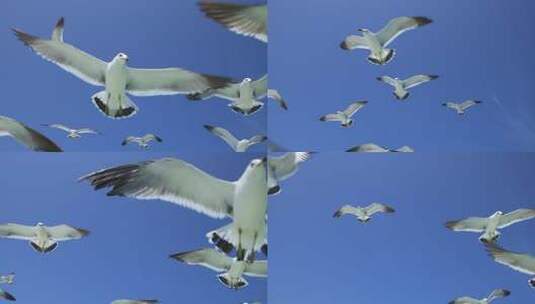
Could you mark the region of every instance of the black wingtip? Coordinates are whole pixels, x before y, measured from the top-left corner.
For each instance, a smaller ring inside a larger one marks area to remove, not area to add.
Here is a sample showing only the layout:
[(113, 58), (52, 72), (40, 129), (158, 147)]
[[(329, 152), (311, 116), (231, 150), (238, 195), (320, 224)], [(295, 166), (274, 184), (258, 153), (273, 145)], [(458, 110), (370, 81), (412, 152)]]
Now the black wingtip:
[(155, 140), (158, 142), (163, 142), (162, 138), (158, 136), (155, 136)]
[(323, 116), (318, 119), (321, 121), (326, 121), (326, 116)]
[(418, 26), (423, 26), (429, 24), (433, 22), (433, 20), (427, 17), (423, 16), (414, 16), (413, 19), (417, 22)]
[(64, 18), (63, 16), (57, 21), (56, 26), (56, 28), (63, 28), (64, 26)]
[(504, 296), (508, 296), (511, 295), (511, 291), (510, 291), (506, 289), (502, 289), (502, 291)]
[(11, 301), (16, 301), (16, 298), (11, 294), (7, 292), (4, 292), (4, 296), (6, 300)]
[(429, 75), (429, 77), (433, 80), (437, 79), (438, 77), (439, 79), (439, 75)]
[(30, 45), (40, 38), (37, 37), (24, 32), (23, 31), (16, 28), (12, 28), (12, 30), (17, 38), (27, 46), (32, 46)]
[(358, 146), (356, 147), (352, 147), (344, 151), (347, 152), (353, 152), (357, 151), (359, 147)]
[(339, 46), (340, 46), (341, 49), (345, 50), (349, 50), (349, 46), (347, 45), (346, 41), (342, 41), (344, 42), (341, 42)]
[(342, 213), (340, 210), (338, 210), (333, 214), (333, 218), (337, 218), (341, 217)]

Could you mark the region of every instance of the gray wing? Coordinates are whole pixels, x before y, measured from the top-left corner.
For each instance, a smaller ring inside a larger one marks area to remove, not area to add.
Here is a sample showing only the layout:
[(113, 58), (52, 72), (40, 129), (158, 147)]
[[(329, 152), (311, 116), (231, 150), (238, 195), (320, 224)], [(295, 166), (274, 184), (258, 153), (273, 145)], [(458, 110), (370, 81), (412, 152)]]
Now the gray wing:
[(456, 110), (460, 110), (460, 105), (456, 103), (452, 102), (447, 102), (443, 104), (445, 106), (450, 109)]
[(358, 145), (348, 149), (346, 152), (357, 152), (361, 153), (370, 152), (389, 152), (389, 150), (387, 148), (379, 146), (379, 145), (371, 143), (367, 143), (367, 144)]
[(266, 139), (267, 141), (267, 136), (263, 135), (255, 135), (249, 139), (249, 144), (252, 145), (264, 142)]
[(105, 74), (107, 63), (89, 54), (84, 52), (69, 44), (63, 42), (62, 35), (64, 22), (62, 17), (58, 22), (53, 33), (53, 39), (49, 40), (40, 38), (26, 33), (17, 29), (13, 30), (18, 39), (28, 46), (45, 59), (57, 65), (66, 71), (76, 76), (86, 82), (93, 85), (103, 86), (105, 82)]
[(3, 116), (0, 116), (0, 136), (10, 136), (14, 138), (14, 139), (28, 148), (35, 151), (50, 152), (62, 152), (61, 148), (48, 138), (39, 132), (33, 129), (28, 127), (21, 123), (11, 118)]
[(47, 127), (59, 129), (67, 132), (71, 132), (72, 129), (64, 125), (60, 124), (46, 124), (43, 126), (49, 126)]
[(289, 152), (280, 157), (272, 158), (269, 159), (269, 165), (270, 169), (279, 182), (291, 176), (298, 170), (298, 166), (303, 162), (307, 161), (311, 157), (312, 153), (308, 152)]
[(465, 110), (477, 104), (480, 104), (481, 102), (482, 101), (471, 100), (467, 100), (462, 103), (458, 105), (462, 110)]
[(520, 222), (528, 220), (535, 218), (535, 209), (518, 209), (502, 216), (501, 215), (500, 222), (497, 228), (504, 228), (514, 224)]
[(344, 111), (344, 113), (350, 117), (363, 108), (368, 102), (366, 101), (359, 101), (349, 105)]
[(489, 295), (488, 300), (489, 303), (496, 299), (500, 298), (504, 298), (510, 295), (512, 293), (508, 290), (504, 289), (496, 289)]
[(461, 297), (449, 302), (449, 304), (480, 304), (480, 301), (477, 299), (476, 299), (469, 297)]
[(217, 272), (222, 272), (230, 269), (232, 263), (232, 259), (224, 254), (214, 249), (206, 248), (207, 249), (202, 249), (180, 253), (175, 254), (170, 256), (172, 258), (190, 265), (199, 265), (208, 268)]
[(0, 237), (12, 239), (25, 240), (32, 240), (35, 236), (35, 226), (29, 226), (17, 224), (9, 223), (0, 225)]
[(162, 142), (162, 139), (159, 137), (153, 134), (147, 134), (145, 135), (141, 138), (143, 142), (144, 141), (149, 142), (153, 140), (156, 140), (158, 142)]
[(403, 81), (403, 86), (407, 89), (411, 88), (429, 81), (437, 79), (439, 77), (436, 75), (415, 75)]
[(225, 3), (213, 3), (204, 1), (199, 3), (199, 6), (202, 12), (208, 17), (224, 26), (228, 29), (236, 33), (247, 36), (251, 36), (264, 42), (268, 42), (267, 31), (267, 19), (268, 12), (266, 4), (258, 5), (248, 5)]
[(320, 121), (342, 121), (340, 115), (333, 113), (329, 114), (327, 114), (323, 116), (320, 117)]
[(252, 277), (267, 277), (268, 267), (267, 261), (255, 260), (255, 261), (251, 263), (247, 263), (244, 272), (244, 274)]
[(401, 152), (408, 153), (415, 152), (414, 149), (409, 146), (403, 146), (397, 149), (392, 150), (391, 152)]
[(370, 49), (370, 47), (364, 37), (355, 35), (348, 35), (340, 45), (341, 48), (345, 50), (364, 49)]
[(366, 213), (371, 216), (372, 215), (376, 213), (393, 213), (396, 211), (391, 207), (381, 203), (373, 203), (366, 207)]
[(111, 196), (124, 196), (139, 199), (158, 199), (174, 203), (207, 215), (216, 218), (232, 217), (233, 211), (233, 202), (235, 187), (234, 183), (215, 178), (185, 161), (171, 158), (164, 158), (159, 160), (147, 161), (135, 164), (129, 164), (102, 170), (83, 176), (79, 180), (88, 180), (96, 190), (103, 188), (113, 188), (106, 195)]
[(530, 255), (512, 252), (503, 249), (499, 247), (494, 244), (486, 244), (486, 248), (489, 254), (495, 261), (499, 263), (507, 266), (517, 271), (527, 274), (531, 275), (535, 275), (535, 257)]
[(395, 87), (396, 86), (396, 82), (392, 77), (388, 76), (381, 76), (376, 79), (385, 83)]
[(101, 133), (97, 131), (89, 128), (82, 128), (77, 130), (77, 133), (84, 134), (99, 134)]
[(269, 99), (276, 101), (279, 105), (279, 106), (285, 110), (288, 110), (288, 105), (287, 103), (282, 96), (278, 91), (279, 90), (272, 89), (268, 89), (267, 94)]
[(426, 17), (416, 16), (418, 17), (398, 17), (391, 20), (389, 22), (383, 29), (376, 33), (376, 37), (383, 46), (387, 46), (396, 38), (403, 33), (409, 30), (414, 29), (418, 27), (426, 25), (432, 22), (432, 20)]
[(268, 94), (268, 74), (266, 74), (259, 79), (252, 82), (252, 86), (254, 91), (254, 95), (257, 99), (261, 99), (264, 97)]
[(86, 229), (75, 228), (68, 225), (56, 225), (58, 226), (47, 227), (46, 230), (54, 240), (59, 241), (65, 241), (70, 240), (79, 239), (88, 235), (90, 231), (84, 230)]
[(16, 301), (15, 297), (11, 294), (7, 292), (0, 288), (0, 299), (3, 299), (9, 301)]
[(234, 150), (236, 150), (238, 142), (238, 139), (232, 135), (229, 131), (223, 128), (219, 127), (209, 126), (211, 125), (205, 125), (204, 127), (211, 133), (216, 136), (217, 136), (223, 140)]
[(345, 205), (337, 209), (333, 215), (333, 217), (338, 218), (344, 215), (348, 214), (357, 215), (358, 213), (358, 208), (354, 207), (350, 205)]
[(478, 217), (471, 217), (462, 220), (450, 221), (444, 225), (449, 229), (454, 231), (477, 232), (483, 232), (486, 228), (488, 222), (488, 218)]

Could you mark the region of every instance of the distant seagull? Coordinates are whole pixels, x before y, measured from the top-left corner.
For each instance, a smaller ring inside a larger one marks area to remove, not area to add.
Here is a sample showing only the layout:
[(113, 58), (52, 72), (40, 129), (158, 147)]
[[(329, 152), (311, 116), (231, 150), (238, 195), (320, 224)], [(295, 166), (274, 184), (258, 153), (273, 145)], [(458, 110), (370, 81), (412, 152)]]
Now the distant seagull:
[(0, 275), (0, 284), (6, 284), (10, 285), (14, 283), (15, 275), (15, 273), (11, 272), (11, 273), (4, 275)]
[(5, 291), (0, 288), (0, 299), (1, 299), (9, 301), (16, 301), (16, 298), (12, 295), (9, 293)]
[(62, 152), (61, 148), (48, 138), (39, 132), (11, 118), (3, 116), (0, 116), (0, 136), (9, 136), (14, 138), (18, 142), (22, 144), (28, 148), (34, 151), (47, 152)]
[(288, 110), (288, 104), (279, 92), (278, 90), (274, 89), (268, 89), (267, 94), (268, 98), (273, 100), (277, 102), (281, 108), (285, 109), (283, 110)]
[(376, 144), (372, 143), (365, 143), (367, 144), (363, 144), (352, 147), (346, 150), (346, 152), (368, 153), (373, 152), (377, 153), (396, 152), (414, 152), (414, 151), (411, 147), (407, 146), (403, 146), (397, 149), (390, 149), (386, 147), (380, 146)]
[(268, 94), (268, 74), (257, 80), (253, 80), (250, 78), (246, 78), (239, 82), (232, 83), (226, 87), (217, 89), (209, 89), (201, 93), (197, 93), (188, 95), (188, 99), (196, 101), (201, 100), (205, 100), (214, 97), (218, 97), (232, 102), (228, 106), (235, 112), (247, 116), (255, 113), (263, 107), (264, 103), (259, 101), (267, 96), (271, 99), (275, 100), (283, 109), (287, 109), (287, 104), (277, 92), (272, 90), (270, 94)]
[(464, 115), (466, 110), (471, 107), (476, 105), (482, 103), (482, 101), (472, 100), (467, 100), (461, 103), (448, 102), (441, 104), (444, 106), (448, 108), (456, 111), (458, 115)]
[(220, 273), (217, 277), (222, 284), (231, 289), (239, 289), (247, 286), (248, 282), (244, 279), (242, 275), (246, 275), (254, 277), (267, 277), (267, 261), (255, 261), (251, 263), (243, 261), (237, 261), (229, 257), (222, 253), (210, 248), (211, 249), (203, 249), (170, 255), (172, 258), (190, 265), (199, 265), (210, 269)]
[(358, 29), (358, 31), (362, 33), (362, 36), (352, 35), (348, 36), (340, 45), (342, 49), (346, 50), (363, 49), (369, 50), (370, 54), (368, 58), (369, 63), (383, 65), (389, 62), (395, 55), (395, 50), (387, 48), (390, 43), (400, 35), (405, 32), (428, 24), (432, 22), (432, 20), (426, 17), (399, 17), (391, 20), (389, 22), (385, 27), (378, 32), (374, 33), (367, 29)]
[(495, 242), (499, 237), (501, 233), (496, 229), (502, 229), (519, 222), (529, 220), (535, 218), (535, 209), (518, 209), (509, 213), (505, 214), (501, 211), (498, 211), (489, 217), (470, 217), (465, 219), (454, 221), (450, 221), (445, 224), (446, 227), (454, 231), (459, 231), (483, 233), (479, 238), (480, 242), (487, 243)]
[(68, 225), (46, 226), (42, 223), (39, 223), (35, 226), (29, 226), (9, 223), (0, 225), (0, 238), (4, 238), (29, 241), (32, 248), (41, 253), (47, 253), (52, 251), (57, 248), (58, 242), (80, 239), (88, 235), (89, 231), (82, 229), (72, 227)]
[(251, 36), (263, 42), (268, 42), (267, 31), (268, 12), (267, 5), (263, 4), (257, 5), (237, 4), (202, 1), (198, 3), (202, 12), (203, 12), (210, 18), (224, 26), (228, 29), (236, 33), (247, 36)]
[(101, 134), (93, 129), (87, 128), (73, 129), (61, 124), (47, 124), (43, 126), (46, 126), (62, 130), (68, 133), (67, 137), (73, 139), (77, 139), (81, 137), (81, 134)]
[(229, 79), (222, 77), (201, 74), (178, 68), (152, 69), (143, 69), (131, 68), (127, 66), (128, 56), (122, 52), (118, 54), (108, 63), (80, 50), (69, 44), (63, 42), (63, 34), (64, 20), (62, 17), (56, 25), (50, 40), (33, 36), (17, 29), (13, 29), (16, 35), (23, 43), (31, 48), (46, 60), (56, 64), (63, 69), (92, 85), (105, 87), (105, 90), (95, 94), (91, 98), (96, 107), (109, 118), (126, 118), (135, 114), (139, 108), (129, 99), (126, 93), (137, 96), (147, 96), (185, 94), (190, 94), (204, 91), (208, 89), (224, 87), (229, 83)]
[(223, 128), (219, 127), (210, 126), (210, 125), (203, 126), (211, 133), (225, 141), (235, 152), (245, 152), (252, 146), (263, 142), (268, 138), (263, 135), (256, 135), (248, 139), (243, 139), (239, 140), (235, 137), (227, 130)]
[(103, 188), (113, 188), (106, 195), (111, 196), (122, 196), (140, 199), (158, 199), (174, 203), (207, 215), (211, 217), (221, 219), (227, 217), (232, 218), (232, 223), (220, 229), (220, 236), (237, 248), (237, 259), (241, 261), (245, 259), (254, 260), (255, 251), (259, 250), (267, 241), (266, 211), (267, 207), (266, 170), (266, 159), (255, 159), (250, 162), (239, 179), (235, 181), (228, 181), (219, 179), (212, 176), (184, 161), (172, 158), (145, 161), (135, 164), (129, 164), (93, 172), (79, 179), (89, 181), (96, 190)]
[(300, 164), (308, 160), (314, 152), (288, 152), (281, 156), (275, 157), (270, 157), (268, 163), (269, 163), (268, 170), (268, 195), (274, 195), (280, 192), (281, 190), (279, 183), (289, 178), (295, 174), (299, 168)]
[(146, 300), (137, 300), (123, 299), (119, 299), (121, 300), (116, 300), (110, 303), (113, 304), (154, 304), (159, 303), (159, 300), (154, 299)]
[(337, 111), (336, 113), (324, 115), (325, 116), (320, 117), (320, 121), (335, 121), (340, 122), (342, 127), (350, 127), (353, 123), (352, 116), (364, 107), (368, 102), (366, 101), (359, 101), (351, 104), (343, 111)]
[(129, 136), (125, 139), (123, 141), (120, 145), (124, 146), (130, 143), (137, 143), (140, 147), (144, 149), (148, 149), (150, 147), (149, 144), (152, 141), (162, 142), (161, 138), (153, 134), (147, 134), (141, 137)]
[(486, 298), (481, 299), (477, 299), (469, 297), (461, 297), (449, 302), (449, 304), (488, 304), (499, 298), (504, 298), (510, 295), (512, 293), (508, 290), (504, 289), (496, 289)]
[(403, 80), (398, 78), (394, 78), (387, 76), (382, 76), (377, 78), (377, 80), (381, 81), (394, 87), (394, 96), (399, 100), (404, 100), (410, 96), (408, 89), (409, 89), (422, 84), (438, 78), (440, 76), (434, 75), (416, 75)]
[[(494, 244), (487, 244), (486, 248), (489, 254), (496, 262), (507, 266), (519, 272), (530, 275), (535, 275), (535, 256), (531, 255), (513, 252), (505, 250), (499, 247)], [(528, 281), (530, 287), (535, 288), (535, 276)]]
[(338, 218), (344, 215), (349, 214), (355, 216), (359, 221), (363, 223), (367, 223), (375, 213), (393, 213), (396, 211), (391, 207), (381, 203), (373, 203), (366, 207), (362, 207), (358, 206), (356, 207), (349, 205), (345, 205), (340, 208), (334, 213), (333, 217)]

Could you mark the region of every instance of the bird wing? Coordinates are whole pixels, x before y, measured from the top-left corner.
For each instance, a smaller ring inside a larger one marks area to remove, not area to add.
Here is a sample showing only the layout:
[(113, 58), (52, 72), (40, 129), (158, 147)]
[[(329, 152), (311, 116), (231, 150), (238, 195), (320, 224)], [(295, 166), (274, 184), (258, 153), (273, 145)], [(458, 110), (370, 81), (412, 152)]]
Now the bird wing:
[(459, 110), (460, 109), (460, 105), (456, 103), (452, 102), (447, 102), (442, 105), (444, 105), (448, 108), (455, 110)]
[(162, 142), (162, 139), (159, 137), (153, 134), (147, 134), (142, 137), (142, 141), (144, 141), (148, 142), (154, 140), (156, 140), (158, 142)]
[(280, 181), (285, 179), (289, 177), (294, 174), (297, 170), (299, 165), (304, 162), (310, 158), (312, 153), (308, 152), (290, 152), (279, 157), (269, 158), (269, 167), (272, 172), (276, 178)]
[(379, 212), (384, 213), (392, 213), (396, 211), (391, 207), (381, 203), (371, 203), (366, 209), (366, 213), (371, 216), (372, 215)]
[(28, 127), (21, 123), (11, 118), (3, 116), (0, 116), (0, 136), (10, 136), (20, 143), (24, 145), (28, 148), (35, 151), (52, 152), (62, 152), (61, 148), (45, 136), (33, 129)]
[(470, 217), (462, 220), (450, 221), (445, 224), (446, 227), (454, 231), (479, 232), (483, 232), (486, 227), (488, 222), (488, 218), (478, 217)]
[(331, 113), (332, 114), (327, 114), (321, 117), (320, 118), (321, 121), (340, 121), (342, 120), (339, 114)]
[(368, 144), (364, 144), (356, 146), (355, 146), (346, 150), (346, 152), (387, 152), (389, 151), (387, 148), (379, 146), (379, 145), (371, 143), (366, 143)]
[(396, 85), (396, 80), (389, 76), (381, 76), (376, 79), (385, 83), (395, 87)]
[(344, 110), (344, 114), (345, 114), (350, 117), (352, 116), (361, 109), (369, 102), (365, 101), (359, 101), (351, 104)]
[(77, 130), (77, 133), (82, 134), (101, 134), (97, 131), (89, 128), (82, 128)]
[(492, 302), (494, 300), (499, 298), (503, 298), (508, 296), (512, 293), (508, 290), (504, 289), (496, 289), (489, 295), (488, 299), (488, 303)]
[(397, 149), (391, 150), (393, 152), (403, 152), (407, 153), (414, 152), (414, 149), (409, 146), (403, 146)]
[[(46, 60), (51, 62), (57, 65), (66, 71), (74, 75), (87, 83), (98, 86), (103, 86), (105, 83), (105, 74), (107, 63), (89, 54), (84, 52), (69, 44), (63, 42), (62, 39), (55, 38), (50, 40), (37, 37), (26, 33), (17, 29), (13, 29), (16, 37)], [(62, 17), (56, 25), (55, 32), (63, 28), (64, 22)]]
[(255, 135), (249, 139), (249, 145), (252, 145), (264, 142), (266, 139), (267, 141), (267, 136), (263, 135)]
[(535, 209), (518, 209), (516, 210), (511, 212), (500, 217), (500, 222), (498, 226), (498, 228), (504, 228), (514, 224), (520, 222), (535, 218)]
[(480, 304), (480, 301), (476, 299), (469, 297), (461, 297), (449, 302), (449, 304)]
[(5, 291), (0, 288), (0, 299), (4, 299), (10, 301), (16, 301), (15, 297), (11, 294)]
[(178, 159), (167, 158), (157, 160), (147, 161), (135, 164), (129, 164), (97, 171), (82, 177), (79, 179), (89, 181), (96, 190), (103, 188), (113, 188), (106, 195), (111, 196), (124, 196), (139, 199), (158, 199), (174, 203), (207, 215), (216, 218), (232, 217), (235, 186), (232, 182), (225, 181), (214, 177), (186, 162)]
[(225, 3), (213, 3), (204, 1), (199, 3), (199, 6), (202, 12), (208, 17), (224, 26), (228, 29), (236, 33), (247, 36), (251, 36), (264, 42), (268, 42), (267, 31), (267, 18), (268, 12), (266, 4), (256, 5), (249, 5)]
[(364, 49), (370, 49), (370, 47), (367, 41), (364, 37), (355, 35), (348, 35), (340, 45), (341, 48), (345, 50)]
[(211, 133), (220, 138), (224, 140), (232, 149), (236, 150), (237, 146), (239, 140), (234, 136), (227, 130), (223, 128), (219, 127), (215, 127), (208, 125), (203, 126)]
[(47, 125), (43, 125), (45, 126), (49, 126), (47, 127), (59, 129), (64, 131), (68, 132), (72, 131), (70, 130), (72, 129), (64, 125), (60, 124), (51, 124)]
[(438, 76), (434, 75), (416, 75), (404, 80), (403, 83), (405, 89), (408, 89), (424, 83), (438, 78)]
[(467, 100), (460, 104), (459, 103), (459, 107), (463, 110), (465, 110), (479, 103), (481, 103), (480, 102), (473, 100)]
[(32, 240), (35, 236), (35, 226), (29, 226), (17, 224), (9, 223), (0, 225), (0, 237), (23, 240)]
[(403, 33), (409, 30), (414, 29), (418, 27), (423, 26), (432, 22), (432, 20), (426, 17), (421, 17), (398, 17), (390, 20), (386, 26), (376, 33), (376, 36), (380, 43), (385, 47), (389, 45), (393, 40)]
[(268, 89), (267, 94), (269, 99), (276, 101), (279, 105), (279, 106), (285, 110), (288, 110), (288, 105), (287, 103), (282, 96), (278, 91), (279, 90), (272, 89)]
[(254, 92), (254, 96), (258, 99), (262, 99), (264, 97), (268, 94), (268, 74), (266, 74), (259, 79), (258, 79), (252, 82), (251, 86), (252, 86)]
[(257, 260), (251, 263), (247, 263), (244, 272), (244, 274), (249, 276), (256, 277), (267, 277), (268, 266), (267, 261), (263, 261)]
[(356, 215), (357, 213), (357, 208), (354, 207), (350, 205), (345, 205), (337, 209), (333, 215), (333, 217), (337, 218), (347, 214), (352, 214)]
[(58, 226), (47, 227), (46, 230), (54, 240), (59, 241), (66, 241), (68, 240), (79, 239), (88, 235), (90, 231), (84, 230), (86, 229), (75, 228), (68, 225), (56, 225)]
[(232, 263), (232, 259), (224, 254), (217, 251), (217, 250), (210, 248), (206, 248), (197, 250), (179, 253), (169, 256), (172, 258), (190, 265), (199, 265), (208, 268), (217, 272), (222, 272), (230, 269)]
[(526, 254), (517, 253), (505, 250), (493, 244), (488, 243), (486, 246), (487, 251), (492, 258), (497, 262), (501, 264), (505, 265), (517, 271), (527, 274), (531, 275), (535, 275), (535, 257), (530, 255)]

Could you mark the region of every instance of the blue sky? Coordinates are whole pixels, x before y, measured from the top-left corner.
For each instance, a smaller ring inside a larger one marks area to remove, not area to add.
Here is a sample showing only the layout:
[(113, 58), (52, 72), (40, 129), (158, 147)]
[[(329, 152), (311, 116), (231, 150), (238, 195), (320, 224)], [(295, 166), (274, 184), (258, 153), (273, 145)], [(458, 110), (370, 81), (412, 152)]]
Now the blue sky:
[[(266, 45), (254, 39), (249, 39), (232, 33), (205, 17), (198, 9), (195, 1), (151, 1), (147, 0), (119, 1), (96, 1), (82, 0), (74, 2), (65, 0), (49, 2), (35, 0), (25, 1), (5, 0), (0, 11), (0, 43), (3, 55), (0, 64), (8, 77), (4, 77), (2, 90), (4, 103), (0, 114), (15, 118), (41, 131), (54, 140), (67, 151), (137, 151), (137, 146), (122, 147), (120, 143), (124, 137), (152, 132), (160, 136), (164, 141), (161, 145), (152, 146), (155, 151), (205, 150), (230, 151), (229, 147), (202, 128), (203, 123), (225, 127), (240, 137), (246, 137), (265, 132), (266, 111), (261, 111), (250, 117), (244, 118), (228, 109), (224, 100), (210, 101), (203, 104), (190, 102), (183, 96), (143, 97), (131, 97), (140, 108), (138, 114), (131, 119), (116, 121), (104, 117), (89, 100), (91, 96), (102, 89), (85, 83), (42, 59), (20, 43), (11, 32), (10, 28), (17, 27), (29, 33), (43, 37), (49, 37), (58, 17), (65, 16), (65, 41), (108, 62), (119, 52), (124, 52), (130, 56), (129, 66), (146, 68), (181, 67), (194, 71), (231, 77), (240, 80), (246, 77), (258, 78), (266, 73)], [(58, 122), (74, 127), (91, 127), (102, 131), (104, 136), (88, 136), (78, 141), (69, 141), (61, 131), (46, 128), (39, 125)], [(0, 148), (5, 151), (23, 151), (24, 147), (3, 138), (0, 142)], [(262, 151), (263, 147), (259, 146), (252, 151)]]
[[(404, 1), (388, 0), (364, 1), (332, 0), (327, 3), (322, 0), (296, 1), (271, 0), (269, 4), (270, 12), (270, 35), (269, 56), (270, 86), (279, 89), (289, 102), (290, 110), (286, 113), (273, 109), (269, 114), (269, 134), (293, 150), (339, 151), (358, 144), (372, 142), (393, 147), (408, 145), (421, 152), (533, 151), (535, 147), (535, 105), (532, 100), (535, 93), (532, 80), (535, 58), (531, 55), (535, 42), (531, 30), (535, 25), (531, 12), (535, 9), (535, 2), (527, 0), (511, 2), (499, 1), (439, 1), (417, 0)], [(367, 52), (360, 50), (347, 52), (340, 49), (338, 44), (348, 35), (363, 27), (375, 31), (381, 29), (391, 17), (418, 15), (431, 17), (436, 22), (423, 28), (403, 34), (390, 45), (398, 51), (391, 64), (382, 67), (369, 64), (366, 59)], [(387, 75), (404, 78), (419, 73), (438, 74), (442, 78), (413, 89), (407, 103), (395, 103), (391, 87), (376, 80), (376, 76)], [(346, 107), (351, 101), (369, 99), (369, 105), (356, 115), (356, 122), (352, 128), (344, 129), (335, 124), (319, 122), (319, 116)], [(481, 99), (484, 103), (478, 108), (470, 109), (462, 119), (440, 105), (445, 101), (461, 101), (470, 98)]]
[[(40, 221), (50, 225), (65, 223), (90, 230), (91, 234), (85, 239), (60, 244), (54, 252), (43, 256), (35, 252), (26, 242), (13, 240), (0, 239), (2, 258), (0, 273), (17, 272), (16, 284), (4, 288), (17, 297), (17, 303), (109, 303), (116, 298), (158, 298), (164, 303), (223, 303), (227, 304), (266, 299), (266, 280), (250, 278), (248, 287), (237, 292), (228, 289), (217, 281), (215, 272), (204, 268), (186, 265), (167, 258), (170, 254), (209, 246), (204, 233), (226, 224), (228, 220), (216, 220), (172, 204), (160, 201), (143, 201), (124, 198), (107, 198), (104, 191), (96, 192), (86, 183), (78, 183), (77, 178), (92, 171), (114, 165), (162, 157), (170, 154), (145, 153), (73, 153), (55, 154), (5, 153), (0, 165), (7, 174), (0, 174), (0, 182), (3, 186), (3, 204), (0, 221), (33, 224)], [(253, 154), (207, 153), (191, 152), (173, 156), (179, 157), (218, 177), (231, 180), (238, 178), (249, 161), (258, 156)]]
[[(495, 288), (509, 288), (512, 292), (511, 298), (503, 303), (528, 303), (533, 301), (533, 291), (526, 282), (530, 277), (493, 262), (479, 243), (477, 233), (453, 233), (442, 226), (444, 222), (471, 216), (487, 216), (498, 210), (508, 212), (521, 207), (534, 208), (535, 189), (531, 183), (535, 161), (535, 156), (528, 154), (459, 154), (365, 155), (330, 153), (320, 153), (304, 165), (299, 173), (283, 185), (283, 192), (270, 201), (270, 263), (269, 294), (270, 302), (280, 304), (305, 303), (336, 303), (340, 304), (361, 303), (385, 304), (390, 303), (446, 303), (459, 296), (485, 297)], [(365, 205), (375, 201), (387, 203), (397, 210), (393, 215), (379, 215), (364, 226), (351, 217), (332, 218), (334, 211), (344, 204)], [(535, 224), (534, 220), (514, 225), (503, 230), (500, 242), (506, 249), (535, 254), (535, 244), (532, 237)]]

